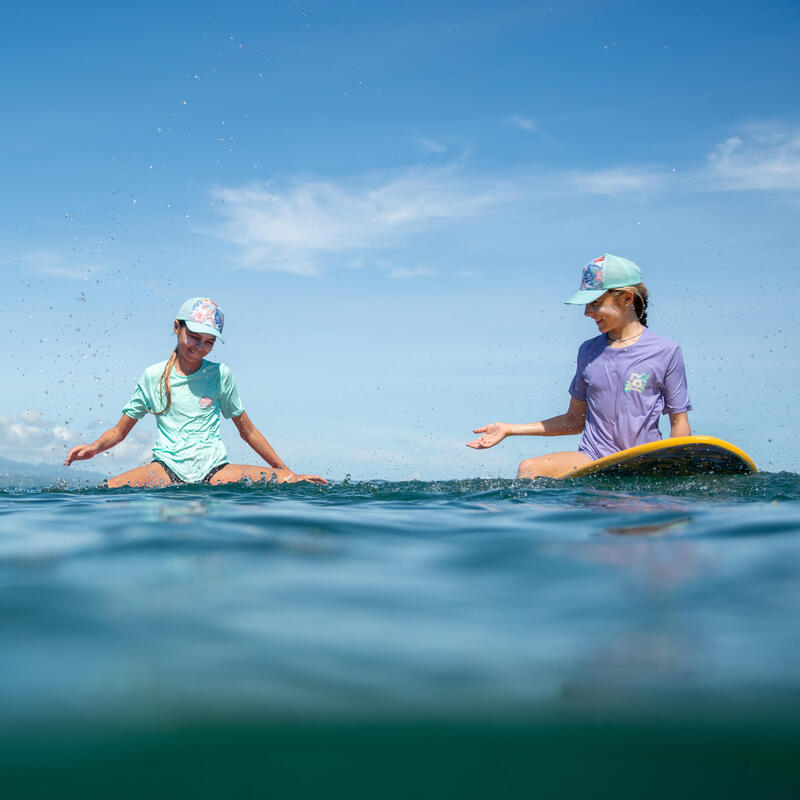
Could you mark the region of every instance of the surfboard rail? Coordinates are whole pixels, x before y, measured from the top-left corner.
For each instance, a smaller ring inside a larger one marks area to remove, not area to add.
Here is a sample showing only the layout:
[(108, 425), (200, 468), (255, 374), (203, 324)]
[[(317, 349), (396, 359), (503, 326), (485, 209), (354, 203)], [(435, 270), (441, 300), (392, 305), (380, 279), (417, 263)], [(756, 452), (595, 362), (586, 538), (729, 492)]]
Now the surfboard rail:
[(600, 473), (612, 475), (681, 475), (704, 474), (743, 474), (759, 472), (756, 465), (745, 452), (733, 444), (712, 436), (694, 435), (663, 439), (624, 450), (591, 462), (579, 468), (560, 474), (557, 478), (576, 478)]

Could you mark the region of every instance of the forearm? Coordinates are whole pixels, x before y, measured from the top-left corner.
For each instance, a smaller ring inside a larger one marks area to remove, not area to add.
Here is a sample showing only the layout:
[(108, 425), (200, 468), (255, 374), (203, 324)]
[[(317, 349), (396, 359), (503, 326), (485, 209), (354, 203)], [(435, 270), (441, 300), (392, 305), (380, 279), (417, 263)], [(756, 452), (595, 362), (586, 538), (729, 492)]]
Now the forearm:
[(103, 452), (113, 447), (118, 444), (124, 439), (126, 434), (121, 431), (116, 427), (106, 431), (94, 442), (89, 446), (98, 453)]
[(691, 435), (691, 429), (688, 418), (688, 414), (685, 412), (675, 414), (670, 414), (670, 438), (682, 437)]
[(271, 466), (275, 468), (282, 468), (289, 469), (283, 461), (278, 455), (263, 435), (258, 430), (242, 432), (242, 437), (247, 444), (264, 460)]
[(89, 445), (77, 445), (70, 450), (64, 462), (67, 466), (75, 460), (83, 460), (92, 458), (99, 453), (109, 449), (117, 444), (125, 438), (136, 423), (135, 419), (123, 415), (117, 425), (103, 433), (96, 441)]
[(585, 418), (577, 418), (567, 414), (563, 414), (548, 419), (531, 423), (519, 424), (508, 423), (509, 428), (507, 435), (550, 436), (570, 435), (582, 433), (585, 423)]

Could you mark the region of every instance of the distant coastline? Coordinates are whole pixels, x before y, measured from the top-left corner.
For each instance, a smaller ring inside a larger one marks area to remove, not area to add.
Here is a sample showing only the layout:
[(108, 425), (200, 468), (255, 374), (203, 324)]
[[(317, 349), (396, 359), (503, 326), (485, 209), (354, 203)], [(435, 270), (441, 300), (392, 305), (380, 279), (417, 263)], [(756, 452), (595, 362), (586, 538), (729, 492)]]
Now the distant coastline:
[(105, 480), (105, 476), (99, 472), (88, 470), (76, 470), (72, 467), (68, 468), (45, 463), (32, 464), (8, 459), (0, 457), (0, 489), (27, 489), (63, 485), (68, 488), (74, 488), (87, 485), (91, 487), (98, 486)]

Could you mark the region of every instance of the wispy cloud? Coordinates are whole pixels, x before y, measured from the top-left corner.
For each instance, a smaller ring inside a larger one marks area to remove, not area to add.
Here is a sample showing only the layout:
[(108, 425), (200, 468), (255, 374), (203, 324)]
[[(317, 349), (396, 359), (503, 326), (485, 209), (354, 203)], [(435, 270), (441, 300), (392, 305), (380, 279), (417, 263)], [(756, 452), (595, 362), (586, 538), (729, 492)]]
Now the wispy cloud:
[(425, 277), (437, 274), (436, 270), (425, 268), (397, 268), (389, 272), (389, 278), (396, 279), (409, 279), (419, 277)]
[(12, 261), (23, 266), (31, 271), (52, 276), (76, 280), (88, 280), (90, 276), (102, 270), (99, 266), (87, 264), (75, 264), (66, 259), (59, 250), (51, 250), (40, 249), (36, 250), (29, 250), (16, 255), (13, 259), (2, 259), (7, 262)]
[[(27, 409), (14, 416), (0, 416), (0, 456), (25, 463), (49, 463), (57, 466), (62, 462), (70, 447), (83, 442), (94, 441), (99, 431), (89, 434), (79, 434), (64, 425), (46, 419), (42, 411), (37, 409)], [(113, 449), (101, 454), (90, 462), (79, 462), (88, 469), (119, 471), (125, 468), (143, 463), (149, 459), (153, 441), (153, 433), (140, 426), (136, 429), (121, 443)]]
[(515, 113), (509, 118), (508, 123), (524, 131), (532, 133), (537, 131), (537, 126), (534, 121), (517, 113)]
[(22, 461), (49, 461), (64, 455), (66, 444), (73, 436), (64, 425), (55, 424), (45, 420), (40, 410), (28, 409), (14, 417), (0, 416), (0, 453), (10, 459)]
[(663, 174), (653, 169), (630, 167), (621, 167), (594, 171), (571, 171), (565, 177), (565, 184), (582, 193), (603, 195), (615, 197), (628, 194), (641, 194), (659, 188), (663, 181)]
[(742, 136), (731, 137), (715, 147), (708, 159), (707, 174), (716, 184), (715, 188), (730, 190), (800, 190), (800, 130), (777, 130), (771, 126), (760, 126), (751, 129)]
[(515, 190), (507, 184), (462, 178), (448, 169), (428, 170), (416, 169), (388, 176), (372, 176), (353, 182), (298, 180), (283, 189), (269, 184), (256, 184), (235, 188), (217, 187), (212, 194), (227, 212), (228, 221), (214, 230), (216, 235), (233, 243), (240, 249), (240, 266), (309, 275), (318, 274), (322, 258), (335, 254), (354, 254), (358, 251), (384, 248), (407, 236), (445, 225), (453, 221), (485, 213), (511, 200)]
[(425, 137), (419, 137), (416, 141), (420, 144), (424, 152), (429, 153), (442, 153), (446, 152), (448, 148), (444, 145), (432, 139)]
[[(302, 275), (319, 275), (323, 264), (357, 268), (378, 267), (390, 278), (405, 279), (432, 274), (412, 264), (404, 243), (414, 236), (448, 228), (470, 218), (477, 227), (493, 224), (498, 210), (524, 212), (555, 199), (601, 196), (637, 202), (648, 196), (668, 191), (687, 193), (721, 188), (728, 190), (788, 190), (800, 188), (800, 132), (762, 128), (728, 139), (712, 150), (707, 163), (680, 171), (657, 164), (625, 164), (591, 170), (541, 169), (487, 177), (469, 177), (464, 160), (434, 169), (419, 167), (391, 173), (374, 173), (336, 181), (299, 178), (281, 184), (255, 183), (242, 186), (220, 186), (213, 189), (216, 210), (227, 214), (226, 221), (210, 231), (233, 245), (238, 252), (237, 265), (245, 268), (282, 271)], [(529, 121), (516, 114), (513, 120), (524, 128)], [(381, 268), (390, 249), (393, 263)]]

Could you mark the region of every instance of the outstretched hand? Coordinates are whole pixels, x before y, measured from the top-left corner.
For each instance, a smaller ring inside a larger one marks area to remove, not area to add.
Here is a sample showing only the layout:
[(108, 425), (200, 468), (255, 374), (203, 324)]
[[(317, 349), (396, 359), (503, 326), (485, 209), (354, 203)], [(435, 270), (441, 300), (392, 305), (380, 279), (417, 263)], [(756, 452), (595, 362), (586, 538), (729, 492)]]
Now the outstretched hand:
[(325, 478), (317, 475), (301, 474), (294, 474), (294, 476), (288, 480), (291, 482), (300, 482), (304, 481), (327, 486), (328, 482)]
[(510, 428), (509, 423), (495, 422), (482, 427), (477, 428), (473, 432), (482, 435), (475, 440), (466, 443), (466, 446), (475, 449), (484, 449), (489, 448), (499, 443), (509, 434)]
[(97, 448), (93, 445), (84, 445), (86, 444), (73, 447), (68, 453), (64, 462), (64, 466), (69, 466), (73, 461), (90, 459), (97, 454)]

